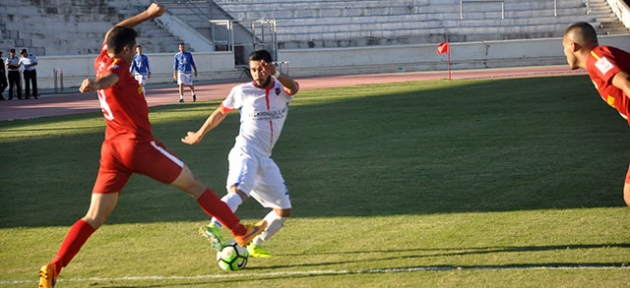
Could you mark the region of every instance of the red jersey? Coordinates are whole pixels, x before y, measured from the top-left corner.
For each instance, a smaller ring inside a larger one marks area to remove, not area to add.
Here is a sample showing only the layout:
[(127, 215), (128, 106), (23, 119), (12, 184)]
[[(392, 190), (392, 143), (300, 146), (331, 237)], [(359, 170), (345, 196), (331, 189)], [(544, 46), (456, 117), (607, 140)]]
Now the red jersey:
[(630, 54), (620, 49), (614, 47), (604, 46), (596, 46), (591, 52), (586, 64), (589, 75), (599, 93), (604, 101), (617, 110), (623, 118), (630, 121), (627, 117), (630, 115), (628, 95), (624, 95), (623, 91), (612, 84), (612, 79), (618, 72), (623, 71), (630, 72)]
[(97, 91), (101, 108), (103, 112), (106, 123), (105, 139), (111, 139), (115, 137), (123, 136), (130, 139), (153, 139), (148, 113), (149, 113), (148, 105), (145, 99), (142, 88), (130, 73), (130, 65), (124, 60), (120, 58), (111, 58), (107, 52), (107, 46), (105, 43), (102, 48), (101, 52), (94, 62), (96, 75), (97, 80), (103, 76), (113, 72), (119, 79), (117, 83), (109, 88)]

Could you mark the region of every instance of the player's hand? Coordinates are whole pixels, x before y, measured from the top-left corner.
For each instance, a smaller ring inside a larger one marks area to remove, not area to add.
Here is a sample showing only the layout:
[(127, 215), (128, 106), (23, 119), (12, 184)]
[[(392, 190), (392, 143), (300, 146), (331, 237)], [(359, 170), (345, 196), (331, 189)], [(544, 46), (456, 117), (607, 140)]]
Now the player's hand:
[(190, 145), (194, 145), (199, 143), (201, 141), (202, 137), (201, 135), (195, 132), (189, 131), (186, 136), (184, 136), (181, 140), (182, 142)]
[(197, 78), (198, 74), (196, 70), (194, 73), (194, 77)]
[(165, 6), (156, 3), (152, 3), (147, 9), (146, 11), (149, 15), (152, 18), (156, 18), (161, 16), (165, 13), (166, 9)]
[(82, 83), (79, 89), (79, 90), (81, 93), (92, 92), (97, 90), (96, 86), (96, 82), (94, 80), (87, 78), (85, 78)]
[(267, 63), (266, 61), (262, 60), (260, 62), (261, 67), (264, 69), (265, 73), (267, 76), (271, 76), (275, 75), (276, 71), (276, 68), (274, 64), (272, 63)]

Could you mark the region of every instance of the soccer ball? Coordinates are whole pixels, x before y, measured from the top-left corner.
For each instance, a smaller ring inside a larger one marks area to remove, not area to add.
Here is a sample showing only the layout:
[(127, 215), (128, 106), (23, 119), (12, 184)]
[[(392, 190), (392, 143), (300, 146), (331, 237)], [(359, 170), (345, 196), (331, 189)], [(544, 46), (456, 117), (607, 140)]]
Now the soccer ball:
[(218, 265), (221, 269), (228, 271), (233, 271), (240, 270), (245, 268), (247, 264), (249, 254), (246, 248), (240, 247), (235, 241), (231, 240), (223, 245), (222, 250), (218, 252), (216, 257)]

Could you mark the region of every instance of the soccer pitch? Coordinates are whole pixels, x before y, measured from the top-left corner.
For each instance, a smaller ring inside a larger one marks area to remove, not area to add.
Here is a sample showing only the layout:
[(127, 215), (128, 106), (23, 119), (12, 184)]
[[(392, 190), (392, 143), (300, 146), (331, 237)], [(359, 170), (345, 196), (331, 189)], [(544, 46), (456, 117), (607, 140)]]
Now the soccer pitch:
[[(280, 232), (265, 245), (276, 257), (269, 259), (250, 258), (246, 270), (226, 273), (216, 266), (214, 252), (206, 240), (197, 235), (197, 228), (208, 221), (194, 201), (183, 193), (142, 176), (132, 176), (108, 222), (95, 233), (60, 276), (57, 287), (515, 287), (630, 287), (630, 211), (622, 200), (622, 185), (628, 165), (629, 124), (599, 98), (587, 75), (543, 78), (406, 82), (303, 91), (293, 100), (285, 128), (272, 156), (280, 167), (291, 193), (294, 213)], [(1, 169), (0, 234), (0, 287), (35, 287), (39, 267), (52, 259), (70, 225), (86, 213), (97, 169), (104, 124), (100, 113), (0, 122)], [(223, 196), (228, 154), (238, 130), (238, 114), (233, 113), (198, 146), (188, 146), (179, 141), (186, 131), (197, 129), (220, 102), (214, 101), (150, 108), (155, 137), (186, 162), (201, 180)], [(250, 198), (236, 213), (248, 223), (263, 217), (267, 212)]]

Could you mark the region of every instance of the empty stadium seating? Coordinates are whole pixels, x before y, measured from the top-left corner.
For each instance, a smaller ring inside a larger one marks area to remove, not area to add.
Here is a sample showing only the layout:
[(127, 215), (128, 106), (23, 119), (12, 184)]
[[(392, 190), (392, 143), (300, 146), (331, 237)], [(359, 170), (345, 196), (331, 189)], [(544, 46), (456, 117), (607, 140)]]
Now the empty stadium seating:
[(329, 0), (315, 1), (271, 0), (261, 5), (259, 1), (249, 0), (214, 0), (218, 5), (237, 20), (277, 19), (277, 37), (280, 48), (336, 47), (344, 46), (423, 43), (430, 43), (447, 40), (456, 42), (554, 37), (560, 36), (568, 25), (576, 21), (586, 21), (599, 28), (599, 34), (628, 33), (612, 13), (605, 0), (587, 1), (589, 5), (582, 0), (558, 0), (554, 6), (554, 0), (542, 1), (529, 0), (479, 1), (442, 0), (369, 0), (351, 1)]
[[(74, 1), (64, 0), (34, 1), (2, 0), (0, 4), (0, 27), (2, 31), (2, 41), (0, 41), (0, 50), (6, 51), (10, 48), (26, 48), (36, 55), (61, 55), (94, 54), (99, 52), (105, 32), (114, 24), (145, 9), (150, 2), (146, 1), (100, 0), (88, 0)], [(155, 22), (149, 21), (137, 27), (139, 34), (138, 43), (144, 46), (144, 53), (165, 52), (177, 52), (177, 45), (181, 40), (162, 29)]]

